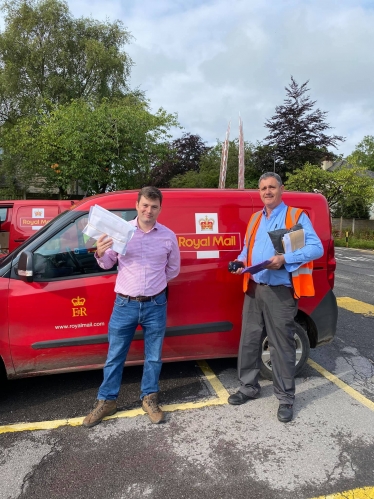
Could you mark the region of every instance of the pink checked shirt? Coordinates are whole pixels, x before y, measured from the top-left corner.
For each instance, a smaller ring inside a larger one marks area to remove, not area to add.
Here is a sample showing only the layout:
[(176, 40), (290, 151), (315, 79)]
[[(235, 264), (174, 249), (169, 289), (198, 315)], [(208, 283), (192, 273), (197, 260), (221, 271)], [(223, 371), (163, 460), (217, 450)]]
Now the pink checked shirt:
[(118, 261), (118, 272), (114, 292), (134, 297), (139, 296), (152, 296), (157, 294), (165, 288), (168, 282), (179, 274), (180, 268), (180, 254), (176, 236), (173, 231), (156, 221), (154, 227), (148, 232), (144, 232), (138, 227), (137, 219), (128, 222), (138, 228), (128, 244), (126, 254), (121, 255), (111, 249), (107, 250), (102, 258), (96, 258), (100, 268), (109, 269)]

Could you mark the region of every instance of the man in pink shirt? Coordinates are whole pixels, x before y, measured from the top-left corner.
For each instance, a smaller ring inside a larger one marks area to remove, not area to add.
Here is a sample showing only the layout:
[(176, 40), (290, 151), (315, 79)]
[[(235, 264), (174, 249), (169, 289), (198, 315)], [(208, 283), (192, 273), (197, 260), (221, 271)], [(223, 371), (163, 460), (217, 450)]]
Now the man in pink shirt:
[(173, 231), (156, 221), (161, 211), (162, 193), (156, 187), (145, 187), (140, 190), (136, 204), (137, 218), (131, 222), (137, 229), (127, 246), (126, 255), (120, 255), (111, 249), (113, 241), (105, 235), (98, 238), (95, 256), (101, 268), (110, 269), (118, 262), (118, 273), (115, 286), (116, 297), (113, 310), (109, 324), (108, 335), (109, 346), (107, 359), (104, 368), (104, 379), (99, 389), (97, 406), (83, 421), (84, 426), (91, 427), (101, 422), (104, 417), (114, 414), (117, 409), (116, 403), (122, 380), (123, 366), (138, 324), (143, 328), (145, 356), (141, 386), (142, 408), (148, 415), (152, 423), (161, 423), (164, 418), (163, 412), (158, 405), (159, 377), (162, 365), (161, 355), (166, 326), (167, 297), (166, 293), (167, 283), (178, 275), (180, 270), (180, 254), (176, 237)]

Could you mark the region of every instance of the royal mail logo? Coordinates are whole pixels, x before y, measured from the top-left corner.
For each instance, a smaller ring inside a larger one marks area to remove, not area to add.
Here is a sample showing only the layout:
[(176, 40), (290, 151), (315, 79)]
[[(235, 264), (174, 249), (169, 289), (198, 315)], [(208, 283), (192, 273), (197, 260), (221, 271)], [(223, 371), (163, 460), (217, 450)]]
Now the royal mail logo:
[(214, 221), (212, 218), (208, 218), (207, 214), (204, 219), (200, 219), (199, 222), (201, 230), (202, 231), (213, 231), (214, 227)]
[(79, 297), (74, 298), (71, 300), (74, 306), (83, 306), (85, 303), (86, 299), (78, 296)]
[(71, 301), (73, 305), (72, 312), (72, 316), (75, 317), (79, 316), (79, 317), (83, 316), (87, 316), (87, 310), (84, 306), (86, 299), (78, 296), (74, 298)]
[(45, 226), (51, 219), (52, 221), (52, 217), (41, 218), (37, 218), (21, 217), (19, 223), (20, 228), (24, 229), (30, 229), (28, 230), (34, 231), (38, 230)]
[(32, 208), (32, 218), (44, 218), (44, 208)]
[(199, 234), (177, 234), (178, 245), (181, 252), (202, 251), (235, 251), (237, 252), (241, 250), (240, 233), (220, 233), (218, 234), (205, 235)]

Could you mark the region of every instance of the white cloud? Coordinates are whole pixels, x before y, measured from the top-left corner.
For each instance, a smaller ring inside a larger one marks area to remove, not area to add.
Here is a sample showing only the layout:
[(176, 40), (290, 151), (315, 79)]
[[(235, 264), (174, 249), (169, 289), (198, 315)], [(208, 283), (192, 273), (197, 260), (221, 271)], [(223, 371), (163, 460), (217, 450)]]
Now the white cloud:
[(153, 110), (163, 107), (169, 112), (176, 112), (186, 132), (197, 133), (209, 143), (224, 138), (228, 120), (232, 121), (232, 138), (238, 135), (237, 124), (239, 111), (243, 119), (245, 139), (251, 141), (262, 140), (268, 134), (263, 122), (274, 114), (275, 107), (283, 102), (285, 95), (284, 87), (289, 84), (291, 74), (299, 84), (309, 80), (310, 95), (320, 109), (328, 112), (327, 121), (333, 128), (332, 133), (347, 137), (346, 142), (340, 146), (338, 152), (348, 155), (364, 135), (373, 134), (374, 96), (373, 90), (374, 70), (374, 58), (372, 48), (374, 44), (374, 3), (369, 0), (230, 0), (111, 0), (67, 0), (70, 10), (74, 16), (89, 16), (101, 20), (121, 19), (136, 40), (125, 48), (136, 64), (132, 72), (131, 85), (145, 91)]

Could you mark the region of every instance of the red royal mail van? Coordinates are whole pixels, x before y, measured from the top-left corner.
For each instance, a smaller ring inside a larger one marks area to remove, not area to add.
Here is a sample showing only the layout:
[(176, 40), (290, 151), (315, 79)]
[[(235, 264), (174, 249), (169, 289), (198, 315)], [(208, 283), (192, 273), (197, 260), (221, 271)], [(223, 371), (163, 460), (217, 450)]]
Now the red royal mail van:
[(71, 208), (76, 201), (58, 200), (12, 200), (10, 201), (0, 201), (0, 258), (17, 248), (23, 242), (60, 213)]
[[(0, 261), (0, 357), (8, 378), (47, 374), (64, 371), (102, 368), (107, 352), (107, 327), (113, 304), (116, 269), (104, 270), (96, 264), (94, 241), (83, 237), (82, 229), (86, 224), (90, 207), (97, 204), (130, 221), (136, 216), (135, 205), (138, 191), (126, 191), (109, 193), (85, 199), (38, 231), (20, 247)], [(181, 253), (182, 266), (179, 276), (170, 282), (167, 329), (163, 350), (163, 361), (175, 361), (236, 356), (240, 337), (243, 296), (242, 277), (228, 273), (228, 262), (236, 258), (242, 248), (246, 225), (252, 213), (263, 208), (259, 195), (256, 190), (204, 189), (166, 189), (159, 221), (172, 229), (177, 235)], [(284, 192), (285, 204), (306, 209), (323, 244), (324, 256), (314, 262), (315, 297), (300, 299), (297, 319), (299, 326), (295, 341), (297, 352), (297, 371), (301, 369), (307, 360), (309, 349), (331, 341), (335, 333), (337, 320), (337, 303), (333, 292), (335, 263), (329, 211), (326, 199), (320, 194)], [(143, 336), (139, 328), (131, 345), (126, 364), (141, 364), (143, 360)], [(271, 378), (271, 367), (266, 338), (264, 338), (262, 374)]]

